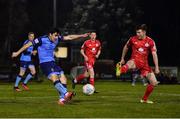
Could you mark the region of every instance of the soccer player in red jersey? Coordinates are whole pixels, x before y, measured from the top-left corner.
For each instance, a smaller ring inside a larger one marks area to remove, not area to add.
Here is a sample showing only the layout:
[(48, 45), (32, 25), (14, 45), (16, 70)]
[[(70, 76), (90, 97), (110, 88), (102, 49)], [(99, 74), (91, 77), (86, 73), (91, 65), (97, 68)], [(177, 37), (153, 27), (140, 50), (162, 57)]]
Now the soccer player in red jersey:
[[(157, 51), (155, 43), (151, 38), (146, 35), (147, 27), (144, 23), (136, 28), (136, 36), (131, 37), (128, 42), (124, 46), (121, 58), (120, 64), (125, 64), (125, 65), (121, 66), (120, 69), (120, 73), (126, 73), (128, 70), (133, 69), (139, 69), (142, 76), (146, 77), (149, 81), (149, 83), (147, 86), (147, 88), (144, 95), (140, 101), (142, 103), (153, 103), (153, 101), (148, 100), (149, 95), (151, 94), (154, 88), (158, 83), (157, 79), (156, 79), (155, 75), (152, 70), (148, 64), (148, 57), (149, 53), (151, 53), (153, 57), (153, 59), (155, 66), (155, 73), (158, 74), (159, 72), (158, 60)], [(127, 52), (130, 47), (132, 48), (132, 52), (131, 57), (129, 61), (128, 60), (126, 64), (124, 59)]]
[(85, 70), (85, 73), (78, 76), (73, 80), (73, 86), (71, 87), (75, 88), (75, 84), (78, 82), (79, 82), (83, 79), (90, 76), (89, 83), (93, 85), (94, 87), (94, 64), (96, 60), (99, 56), (101, 52), (101, 45), (100, 41), (96, 39), (96, 34), (97, 33), (94, 32), (90, 33), (90, 39), (84, 42), (84, 43), (81, 48), (81, 52), (80, 50), (81, 53), (84, 58), (85, 62), (85, 66), (87, 70), (86, 72)]

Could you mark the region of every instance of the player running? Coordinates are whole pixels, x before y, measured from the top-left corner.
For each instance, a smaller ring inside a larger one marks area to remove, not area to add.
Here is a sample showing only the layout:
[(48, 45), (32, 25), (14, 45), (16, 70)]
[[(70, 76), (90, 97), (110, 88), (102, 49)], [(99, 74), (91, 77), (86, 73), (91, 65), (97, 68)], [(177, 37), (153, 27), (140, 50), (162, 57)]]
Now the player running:
[[(19, 74), (16, 78), (15, 84), (14, 86), (14, 90), (18, 92), (22, 91), (20, 90), (22, 89), (19, 89), (18, 85), (25, 73), (27, 68), (29, 68), (30, 72), (26, 77), (22, 84), (23, 89), (25, 90), (29, 90), (29, 87), (27, 85), (28, 81), (34, 76), (36, 72), (34, 64), (32, 62), (31, 56), (36, 54), (37, 53), (36, 49), (35, 51), (33, 46), (31, 46), (28, 48), (23, 52), (22, 53), (20, 59), (20, 69)], [(33, 32), (29, 32), (28, 34), (28, 38), (24, 43), (24, 45), (30, 42), (33, 42), (34, 38), (34, 34)]]
[(78, 35), (74, 35), (60, 36), (59, 34), (59, 30), (57, 29), (52, 29), (47, 36), (43, 36), (38, 38), (31, 42), (29, 42), (26, 44), (20, 49), (12, 54), (12, 57), (16, 57), (22, 52), (29, 47), (33, 46), (38, 47), (38, 51), (40, 64), (41, 69), (44, 74), (54, 83), (54, 87), (56, 88), (60, 95), (59, 97), (58, 104), (63, 105), (69, 101), (70, 101), (73, 96), (73, 92), (69, 92), (68, 93), (66, 83), (67, 85), (67, 80), (62, 69), (58, 66), (55, 64), (54, 53), (53, 53), (56, 46), (60, 41), (65, 40), (73, 40), (81, 37), (85, 37), (89, 36), (86, 34)]
[(151, 52), (155, 66), (155, 73), (159, 73), (158, 59), (156, 46), (155, 43), (150, 37), (146, 36), (147, 27), (144, 23), (136, 28), (136, 36), (131, 37), (124, 47), (122, 53), (120, 64), (124, 64), (125, 62), (125, 60), (124, 59), (127, 52), (130, 47), (132, 48), (132, 52), (130, 60), (124, 65), (121, 67), (120, 68), (120, 73), (125, 73), (129, 70), (132, 69), (136, 69), (136, 68), (140, 70), (142, 76), (147, 78), (149, 80), (150, 84), (147, 85), (147, 88), (144, 95), (140, 101), (142, 103), (153, 103), (153, 101), (148, 100), (149, 95), (151, 94), (154, 88), (158, 83), (154, 73), (148, 64), (148, 58), (149, 52)]
[[(79, 82), (83, 79), (89, 77), (90, 74), (89, 83), (92, 84), (94, 87), (94, 64), (96, 60), (99, 56), (101, 52), (101, 45), (100, 41), (96, 39), (96, 33), (94, 32), (93, 31), (90, 35), (90, 39), (84, 42), (84, 43), (81, 48), (81, 51), (80, 51), (82, 55), (83, 56), (85, 61), (85, 65), (86, 69), (84, 74), (81, 74), (75, 78), (72, 82), (73, 82), (72, 88), (75, 88), (75, 84)], [(94, 92), (97, 93), (97, 91)]]

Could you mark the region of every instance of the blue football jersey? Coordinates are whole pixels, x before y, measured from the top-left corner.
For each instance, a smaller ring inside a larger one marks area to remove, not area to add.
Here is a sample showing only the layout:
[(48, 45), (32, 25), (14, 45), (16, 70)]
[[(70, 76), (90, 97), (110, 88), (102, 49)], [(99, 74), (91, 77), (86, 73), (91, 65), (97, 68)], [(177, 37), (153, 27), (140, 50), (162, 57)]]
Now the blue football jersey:
[(41, 63), (55, 61), (54, 56), (54, 50), (61, 39), (62, 41), (63, 39), (63, 37), (61, 36), (54, 42), (51, 41), (48, 36), (43, 36), (41, 37), (40, 37), (36, 39), (32, 42), (33, 44), (33, 46), (38, 47), (38, 52), (40, 64)]

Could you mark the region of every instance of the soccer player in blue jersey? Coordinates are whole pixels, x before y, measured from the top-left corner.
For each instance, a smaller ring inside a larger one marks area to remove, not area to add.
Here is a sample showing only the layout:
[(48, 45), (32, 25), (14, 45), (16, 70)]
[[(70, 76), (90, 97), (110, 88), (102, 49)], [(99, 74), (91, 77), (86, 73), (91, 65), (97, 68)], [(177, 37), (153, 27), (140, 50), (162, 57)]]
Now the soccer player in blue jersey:
[(67, 85), (67, 80), (62, 69), (58, 66), (55, 64), (54, 53), (53, 53), (56, 46), (60, 41), (65, 40), (73, 40), (82, 37), (87, 37), (88, 35), (89, 34), (74, 35), (60, 36), (59, 34), (59, 30), (55, 28), (56, 29), (52, 29), (47, 36), (43, 36), (38, 38), (33, 41), (26, 44), (20, 49), (12, 54), (12, 57), (16, 57), (22, 52), (26, 49), (32, 46), (38, 47), (38, 51), (40, 64), (41, 69), (46, 76), (54, 83), (54, 87), (56, 88), (60, 95), (59, 97), (58, 104), (63, 105), (69, 101), (70, 101), (74, 94), (72, 93), (74, 92), (69, 92), (68, 93), (66, 83)]
[[(20, 89), (19, 89), (18, 85), (25, 73), (27, 68), (29, 68), (30, 72), (26, 77), (22, 84), (22, 86), (24, 89), (25, 90), (29, 90), (29, 87), (27, 85), (28, 81), (34, 76), (36, 72), (34, 64), (32, 62), (31, 55), (35, 55), (37, 53), (36, 49), (35, 51), (33, 46), (31, 46), (28, 48), (23, 52), (22, 53), (20, 59), (20, 69), (19, 74), (16, 78), (15, 84), (14, 86), (14, 90), (18, 92), (22, 90)], [(29, 32), (28, 34), (28, 38), (24, 43), (24, 45), (30, 43), (28, 42), (32, 42), (34, 39), (34, 34), (33, 32)]]

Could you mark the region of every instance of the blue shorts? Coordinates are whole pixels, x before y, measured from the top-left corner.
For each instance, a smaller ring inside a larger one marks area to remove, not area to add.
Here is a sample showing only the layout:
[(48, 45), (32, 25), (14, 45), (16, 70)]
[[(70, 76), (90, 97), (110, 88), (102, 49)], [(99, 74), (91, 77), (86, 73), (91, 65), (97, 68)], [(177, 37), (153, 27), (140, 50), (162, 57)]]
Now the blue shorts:
[(49, 61), (51, 62), (45, 62), (40, 64), (41, 69), (44, 74), (48, 77), (49, 80), (51, 78), (49, 77), (53, 74), (59, 75), (64, 74), (63, 70), (58, 66), (56, 65), (54, 61)]
[(34, 63), (33, 65), (32, 61), (20, 61), (20, 67), (22, 67), (25, 71), (26, 69), (27, 68), (34, 67)]

